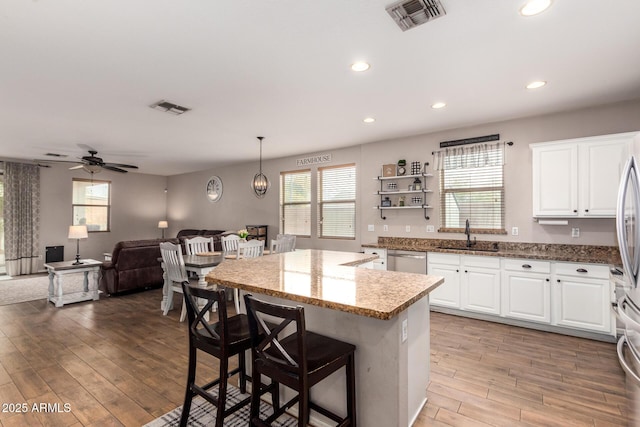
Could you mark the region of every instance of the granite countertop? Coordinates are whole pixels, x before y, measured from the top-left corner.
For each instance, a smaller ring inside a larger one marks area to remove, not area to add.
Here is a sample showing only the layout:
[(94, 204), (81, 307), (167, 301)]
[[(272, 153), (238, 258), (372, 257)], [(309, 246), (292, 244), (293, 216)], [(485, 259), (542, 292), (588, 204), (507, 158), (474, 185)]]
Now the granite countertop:
[[(620, 266), (621, 262), (620, 255), (617, 247), (609, 246), (526, 243), (479, 241), (469, 250), (464, 248), (465, 240), (426, 239), (420, 238), (379, 237), (378, 243), (363, 244), (364, 247), (426, 252), (434, 252), (502, 257), (507, 258), (521, 258), (554, 261), (606, 264)], [(497, 251), (493, 250), (497, 244)]]
[(297, 250), (293, 252), (269, 255), (252, 259), (226, 260), (206, 275), (206, 282), (257, 293), (373, 318), (385, 320), (391, 319), (443, 283), (443, 278), (438, 276), (355, 268), (354, 266), (374, 260), (378, 256), (358, 253), (317, 250)]

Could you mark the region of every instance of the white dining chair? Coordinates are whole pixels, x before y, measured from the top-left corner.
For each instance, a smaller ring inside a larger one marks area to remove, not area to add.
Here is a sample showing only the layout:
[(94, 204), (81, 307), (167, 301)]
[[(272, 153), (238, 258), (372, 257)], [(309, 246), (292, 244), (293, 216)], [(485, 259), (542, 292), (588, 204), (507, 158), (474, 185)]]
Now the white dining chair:
[(289, 242), (288, 243), (287, 251), (293, 251), (295, 250), (296, 240), (296, 235), (290, 234), (277, 234), (276, 239), (276, 240), (285, 239)]
[[(168, 242), (161, 242), (160, 248), (163, 264), (165, 274), (168, 281), (167, 292), (167, 299), (165, 303), (163, 314), (166, 316), (173, 303), (173, 297), (174, 293), (183, 294), (182, 283), (189, 282), (180, 245), (175, 244)], [(186, 314), (186, 305), (182, 297), (182, 308), (180, 316), (180, 322), (184, 321)]]
[[(264, 250), (264, 246), (265, 242), (260, 240), (255, 239), (246, 242), (242, 241), (239, 241), (238, 246), (236, 250), (236, 261), (244, 258), (248, 259), (263, 256)], [(240, 295), (238, 289), (234, 289), (233, 296), (234, 294), (234, 302), (236, 313), (240, 313)]]
[(223, 251), (225, 255), (237, 252), (238, 244), (241, 240), (239, 236), (234, 234), (225, 236), (221, 236), (221, 242)]
[(292, 251), (289, 249), (290, 245), (290, 241), (284, 238), (281, 239), (271, 240), (270, 247), (270, 253), (273, 254), (288, 252)]
[(214, 252), (214, 242), (213, 237), (196, 236), (192, 238), (184, 240), (185, 244), (185, 251), (187, 255), (194, 255), (200, 253)]
[(264, 251), (264, 241), (255, 239), (245, 242), (239, 242), (236, 254), (236, 259), (249, 258), (255, 258), (263, 255)]

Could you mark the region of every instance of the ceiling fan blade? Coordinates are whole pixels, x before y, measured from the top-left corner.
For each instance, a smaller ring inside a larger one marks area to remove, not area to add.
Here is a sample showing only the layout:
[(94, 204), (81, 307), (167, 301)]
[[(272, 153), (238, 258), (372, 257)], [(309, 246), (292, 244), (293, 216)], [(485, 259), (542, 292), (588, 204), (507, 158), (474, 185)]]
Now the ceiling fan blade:
[(134, 165), (122, 164), (116, 163), (112, 163), (108, 162), (110, 163), (105, 163), (104, 166), (109, 166), (119, 168), (125, 168), (138, 169), (138, 167)]
[(117, 167), (105, 164), (101, 166), (105, 169), (114, 171), (122, 173), (127, 173), (128, 171)]
[(75, 170), (80, 169), (84, 167), (84, 164), (80, 164), (76, 166), (74, 166), (69, 168), (69, 170)]
[(33, 161), (37, 163), (59, 163), (78, 164), (82, 164), (82, 162), (80, 161), (72, 161), (60, 160), (40, 159), (34, 159)]

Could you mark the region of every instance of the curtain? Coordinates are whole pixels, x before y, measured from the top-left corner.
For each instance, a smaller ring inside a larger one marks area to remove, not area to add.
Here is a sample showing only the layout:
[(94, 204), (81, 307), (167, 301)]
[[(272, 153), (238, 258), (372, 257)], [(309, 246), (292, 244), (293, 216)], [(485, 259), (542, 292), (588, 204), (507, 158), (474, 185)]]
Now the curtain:
[(39, 166), (35, 165), (9, 162), (5, 162), (4, 173), (4, 202), (3, 211), (5, 226), (4, 224), (6, 268), (7, 275), (14, 276), (34, 273), (38, 271), (39, 260), (40, 188)]
[(489, 166), (499, 166), (504, 165), (505, 161), (505, 142), (499, 142), (495, 143), (483, 143), (465, 146), (457, 146), (434, 152), (434, 170), (444, 170), (468, 168), (477, 168)]

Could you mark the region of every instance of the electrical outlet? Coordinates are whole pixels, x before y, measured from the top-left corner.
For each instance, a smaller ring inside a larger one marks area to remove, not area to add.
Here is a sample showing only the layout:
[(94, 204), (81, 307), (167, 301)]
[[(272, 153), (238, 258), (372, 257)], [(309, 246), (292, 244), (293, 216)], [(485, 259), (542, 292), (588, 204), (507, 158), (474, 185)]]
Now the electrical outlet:
[(576, 227), (571, 229), (571, 235), (573, 238), (577, 238), (580, 237), (580, 229)]
[(427, 225), (426, 227), (426, 231), (430, 233), (433, 232), (435, 232), (435, 229), (433, 225)]
[(375, 231), (375, 226), (373, 224), (369, 224), (368, 227), (368, 231), (371, 232)]
[(518, 227), (512, 227), (512, 236), (517, 236), (519, 235), (519, 231)]
[(383, 226), (383, 231), (386, 231), (384, 232), (388, 231), (388, 226), (389, 225), (385, 224)]
[(408, 338), (408, 319), (404, 319), (402, 322), (402, 342), (406, 342)]
[(405, 231), (408, 233), (412, 232), (411, 231), (411, 229), (410, 225), (406, 225), (405, 227)]

